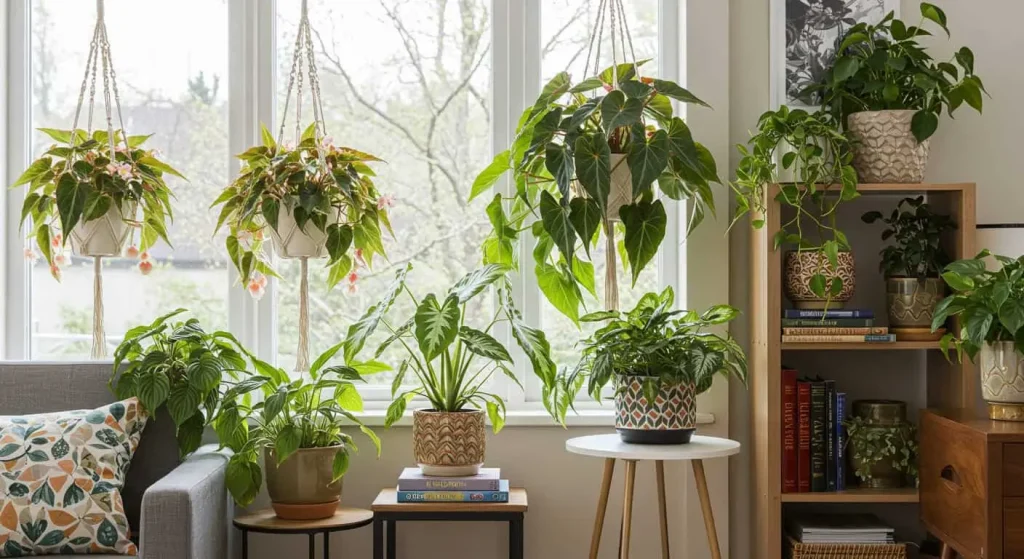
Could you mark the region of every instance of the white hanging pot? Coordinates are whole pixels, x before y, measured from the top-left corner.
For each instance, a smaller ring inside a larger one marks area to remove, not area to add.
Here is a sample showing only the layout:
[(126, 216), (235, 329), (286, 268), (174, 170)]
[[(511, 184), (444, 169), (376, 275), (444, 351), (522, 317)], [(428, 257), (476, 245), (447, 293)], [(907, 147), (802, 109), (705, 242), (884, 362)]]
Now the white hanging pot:
[(632, 181), (630, 169), (625, 154), (612, 153), (610, 157), (611, 174), (610, 189), (607, 204), (606, 217), (613, 221), (620, 221), (619, 211), (622, 206), (632, 204)]
[[(291, 211), (282, 205), (278, 214), (278, 226), (276, 231), (273, 227), (269, 227), (275, 250), (279, 256), (286, 259), (309, 258), (321, 258), (327, 255), (326, 243), (327, 239), (326, 232), (319, 230), (310, 220), (300, 229)], [(340, 213), (337, 208), (332, 208), (327, 223), (329, 225), (340, 221)]]
[(112, 205), (105, 215), (93, 220), (79, 223), (72, 229), (69, 236), (72, 247), (73, 254), (82, 257), (108, 257), (121, 255), (131, 228), (126, 220), (134, 219), (137, 207), (135, 203), (125, 203), (120, 209)]

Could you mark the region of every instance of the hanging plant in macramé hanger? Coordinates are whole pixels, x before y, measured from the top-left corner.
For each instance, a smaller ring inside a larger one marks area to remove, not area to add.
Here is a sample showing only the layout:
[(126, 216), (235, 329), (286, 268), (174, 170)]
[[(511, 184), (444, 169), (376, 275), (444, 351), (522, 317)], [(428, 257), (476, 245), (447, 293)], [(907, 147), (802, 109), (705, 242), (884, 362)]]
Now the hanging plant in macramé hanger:
[[(243, 162), (239, 176), (222, 192), (213, 205), (222, 205), (216, 228), (228, 226), (227, 251), (239, 274), (241, 284), (256, 297), (262, 296), (267, 276), (279, 277), (263, 249), (267, 234), (271, 237), (278, 257), (301, 260), (299, 335), (296, 371), (307, 371), (309, 367), (308, 330), (308, 259), (327, 257), (328, 287), (333, 288), (343, 279), (354, 290), (358, 266), (371, 266), (375, 256), (385, 256), (382, 238), (382, 229), (393, 235), (388, 213), (394, 197), (379, 193), (371, 178), (376, 175), (368, 164), (382, 160), (372, 155), (352, 148), (336, 146), (326, 132), (307, 4), (303, 1), (285, 103), (277, 139), (264, 127), (262, 131), (262, 145), (255, 146), (238, 156)], [(303, 65), (311, 96), (312, 125), (302, 128)], [(288, 111), (294, 97), (294, 143), (285, 141)]]
[[(185, 178), (142, 146), (150, 136), (128, 136), (125, 131), (116, 79), (104, 17), (104, 0), (97, 0), (97, 15), (74, 119), (70, 130), (40, 128), (55, 141), (21, 176), (11, 188), (28, 185), (21, 213), (21, 227), (30, 224), (29, 236), (49, 265), (54, 279), (61, 280), (61, 266), (68, 260), (63, 251), (70, 240), (73, 255), (94, 258), (94, 292), (92, 358), (106, 357), (102, 293), (102, 257), (120, 257), (129, 237), (139, 236), (139, 246), (129, 249), (132, 257), (144, 254), (161, 238), (169, 245), (166, 224), (174, 218), (170, 202), (173, 195), (164, 180), (165, 173)], [(92, 130), (98, 72), (102, 79), (102, 92), (105, 104), (106, 130)], [(87, 114), (86, 129), (77, 128), (84, 108)], [(153, 265), (144, 259), (139, 269), (147, 275)], [(27, 248), (27, 256), (34, 259), (34, 252)]]
[[(589, 44), (585, 70), (591, 76), (574, 85), (567, 72), (558, 73), (543, 89), (538, 99), (521, 116), (513, 144), (478, 175), (472, 187), (470, 200), (490, 189), (507, 171), (511, 171), (516, 194), (507, 199), (497, 192), (487, 210), (495, 229), (484, 243), (484, 262), (512, 265), (520, 231), (529, 229), (538, 242), (534, 251), (535, 271), (541, 291), (554, 307), (578, 325), (584, 290), (596, 296), (594, 266), (590, 255), (604, 229), (606, 241), (605, 309), (618, 308), (615, 234), (616, 222), (621, 222), (626, 260), (634, 285), (642, 269), (654, 258), (666, 233), (667, 215), (654, 184), (662, 196), (691, 203), (688, 232), (699, 224), (707, 211), (715, 211), (711, 184), (720, 183), (715, 162), (708, 149), (694, 140), (685, 121), (673, 113), (672, 101), (709, 106), (672, 81), (641, 76), (641, 68), (648, 60), (637, 60), (621, 0), (601, 0)], [(602, 44), (606, 27), (611, 41), (612, 66), (599, 72)]]

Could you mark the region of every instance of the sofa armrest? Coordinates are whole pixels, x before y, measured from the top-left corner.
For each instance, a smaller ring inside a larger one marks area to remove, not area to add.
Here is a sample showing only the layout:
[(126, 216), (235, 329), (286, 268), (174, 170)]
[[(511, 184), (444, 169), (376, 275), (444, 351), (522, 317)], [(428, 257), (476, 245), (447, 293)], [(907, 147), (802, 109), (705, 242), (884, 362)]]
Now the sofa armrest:
[(144, 491), (141, 514), (140, 553), (142, 559), (221, 559), (227, 557), (233, 506), (226, 489), (225, 474), (231, 451), (217, 449), (216, 445), (208, 445), (200, 448), (170, 473)]

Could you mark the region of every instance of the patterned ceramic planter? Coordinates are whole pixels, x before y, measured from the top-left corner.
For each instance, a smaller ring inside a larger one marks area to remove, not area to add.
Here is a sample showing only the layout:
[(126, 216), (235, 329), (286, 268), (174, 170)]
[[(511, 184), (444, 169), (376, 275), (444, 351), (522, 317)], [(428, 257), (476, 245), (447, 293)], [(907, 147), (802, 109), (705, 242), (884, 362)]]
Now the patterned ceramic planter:
[(416, 410), (414, 414), (413, 433), (414, 456), (424, 475), (449, 477), (476, 475), (484, 462), (486, 445), (485, 414), (480, 410), (469, 410), (457, 412), (439, 412), (431, 410)]
[(861, 183), (919, 183), (923, 181), (929, 153), (929, 140), (919, 143), (911, 131), (911, 121), (915, 112), (911, 110), (859, 111), (848, 116), (847, 130), (853, 143), (853, 165)]
[(277, 516), (284, 519), (295, 520), (307, 520), (327, 518), (333, 515), (339, 504), (342, 492), (343, 478), (333, 482), (333, 462), (339, 446), (320, 448), (304, 448), (298, 450), (279, 465), (272, 449), (268, 448), (264, 450), (264, 468), (268, 493)]
[(983, 398), (987, 401), (990, 419), (1014, 421), (1024, 421), (1024, 357), (1016, 351), (1012, 342), (996, 342), (984, 345), (980, 353), (980, 377)]
[(637, 444), (688, 444), (696, 428), (696, 392), (694, 383), (667, 384), (659, 383), (657, 395), (653, 402), (649, 401), (644, 393), (643, 384), (644, 377), (619, 376), (615, 379), (618, 386), (615, 397), (616, 413), (616, 429), (623, 442)]
[[(327, 234), (308, 222), (300, 229), (291, 211), (282, 206), (278, 215), (278, 228), (268, 227), (277, 254), (282, 258), (291, 259), (307, 257), (312, 258), (320, 258), (327, 255), (326, 243), (327, 239)], [(333, 208), (333, 218), (328, 220), (328, 223), (336, 222), (340, 219), (338, 210)]]
[[(856, 284), (855, 261), (852, 252), (839, 252), (838, 257), (838, 269), (833, 272), (826, 256), (820, 251), (792, 251), (785, 255), (783, 271), (785, 294), (797, 309), (824, 309), (827, 303), (830, 308), (842, 308), (844, 304), (852, 298)], [(823, 299), (816, 295), (810, 286), (811, 278), (819, 272), (826, 276), (826, 293), (832, 284), (831, 278), (839, 277), (842, 281), (842, 290), (830, 300)]]
[(930, 327), (935, 307), (942, 299), (944, 295), (944, 282), (938, 278), (927, 278), (922, 282), (915, 278), (893, 277), (886, 280), (887, 290), (887, 306), (890, 328), (923, 328)]
[(125, 218), (134, 219), (136, 204), (125, 204), (123, 212), (112, 205), (103, 217), (86, 222), (81, 222), (72, 229), (69, 239), (71, 243), (73, 252), (76, 256), (91, 257), (107, 257), (120, 256), (128, 237), (131, 227), (125, 222)]

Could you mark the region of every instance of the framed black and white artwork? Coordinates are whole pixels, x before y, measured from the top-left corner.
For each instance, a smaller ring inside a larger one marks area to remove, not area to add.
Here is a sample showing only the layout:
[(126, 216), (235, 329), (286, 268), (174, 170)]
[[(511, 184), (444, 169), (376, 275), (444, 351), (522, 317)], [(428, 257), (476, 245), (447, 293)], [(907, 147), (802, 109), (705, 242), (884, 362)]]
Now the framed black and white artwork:
[(819, 81), (834, 59), (837, 40), (842, 37), (851, 26), (859, 22), (875, 23), (881, 20), (888, 12), (893, 11), (899, 16), (899, 0), (772, 0), (771, 43), (771, 58), (773, 109), (783, 104), (790, 106), (813, 107), (820, 104), (820, 100), (804, 93), (805, 88)]

